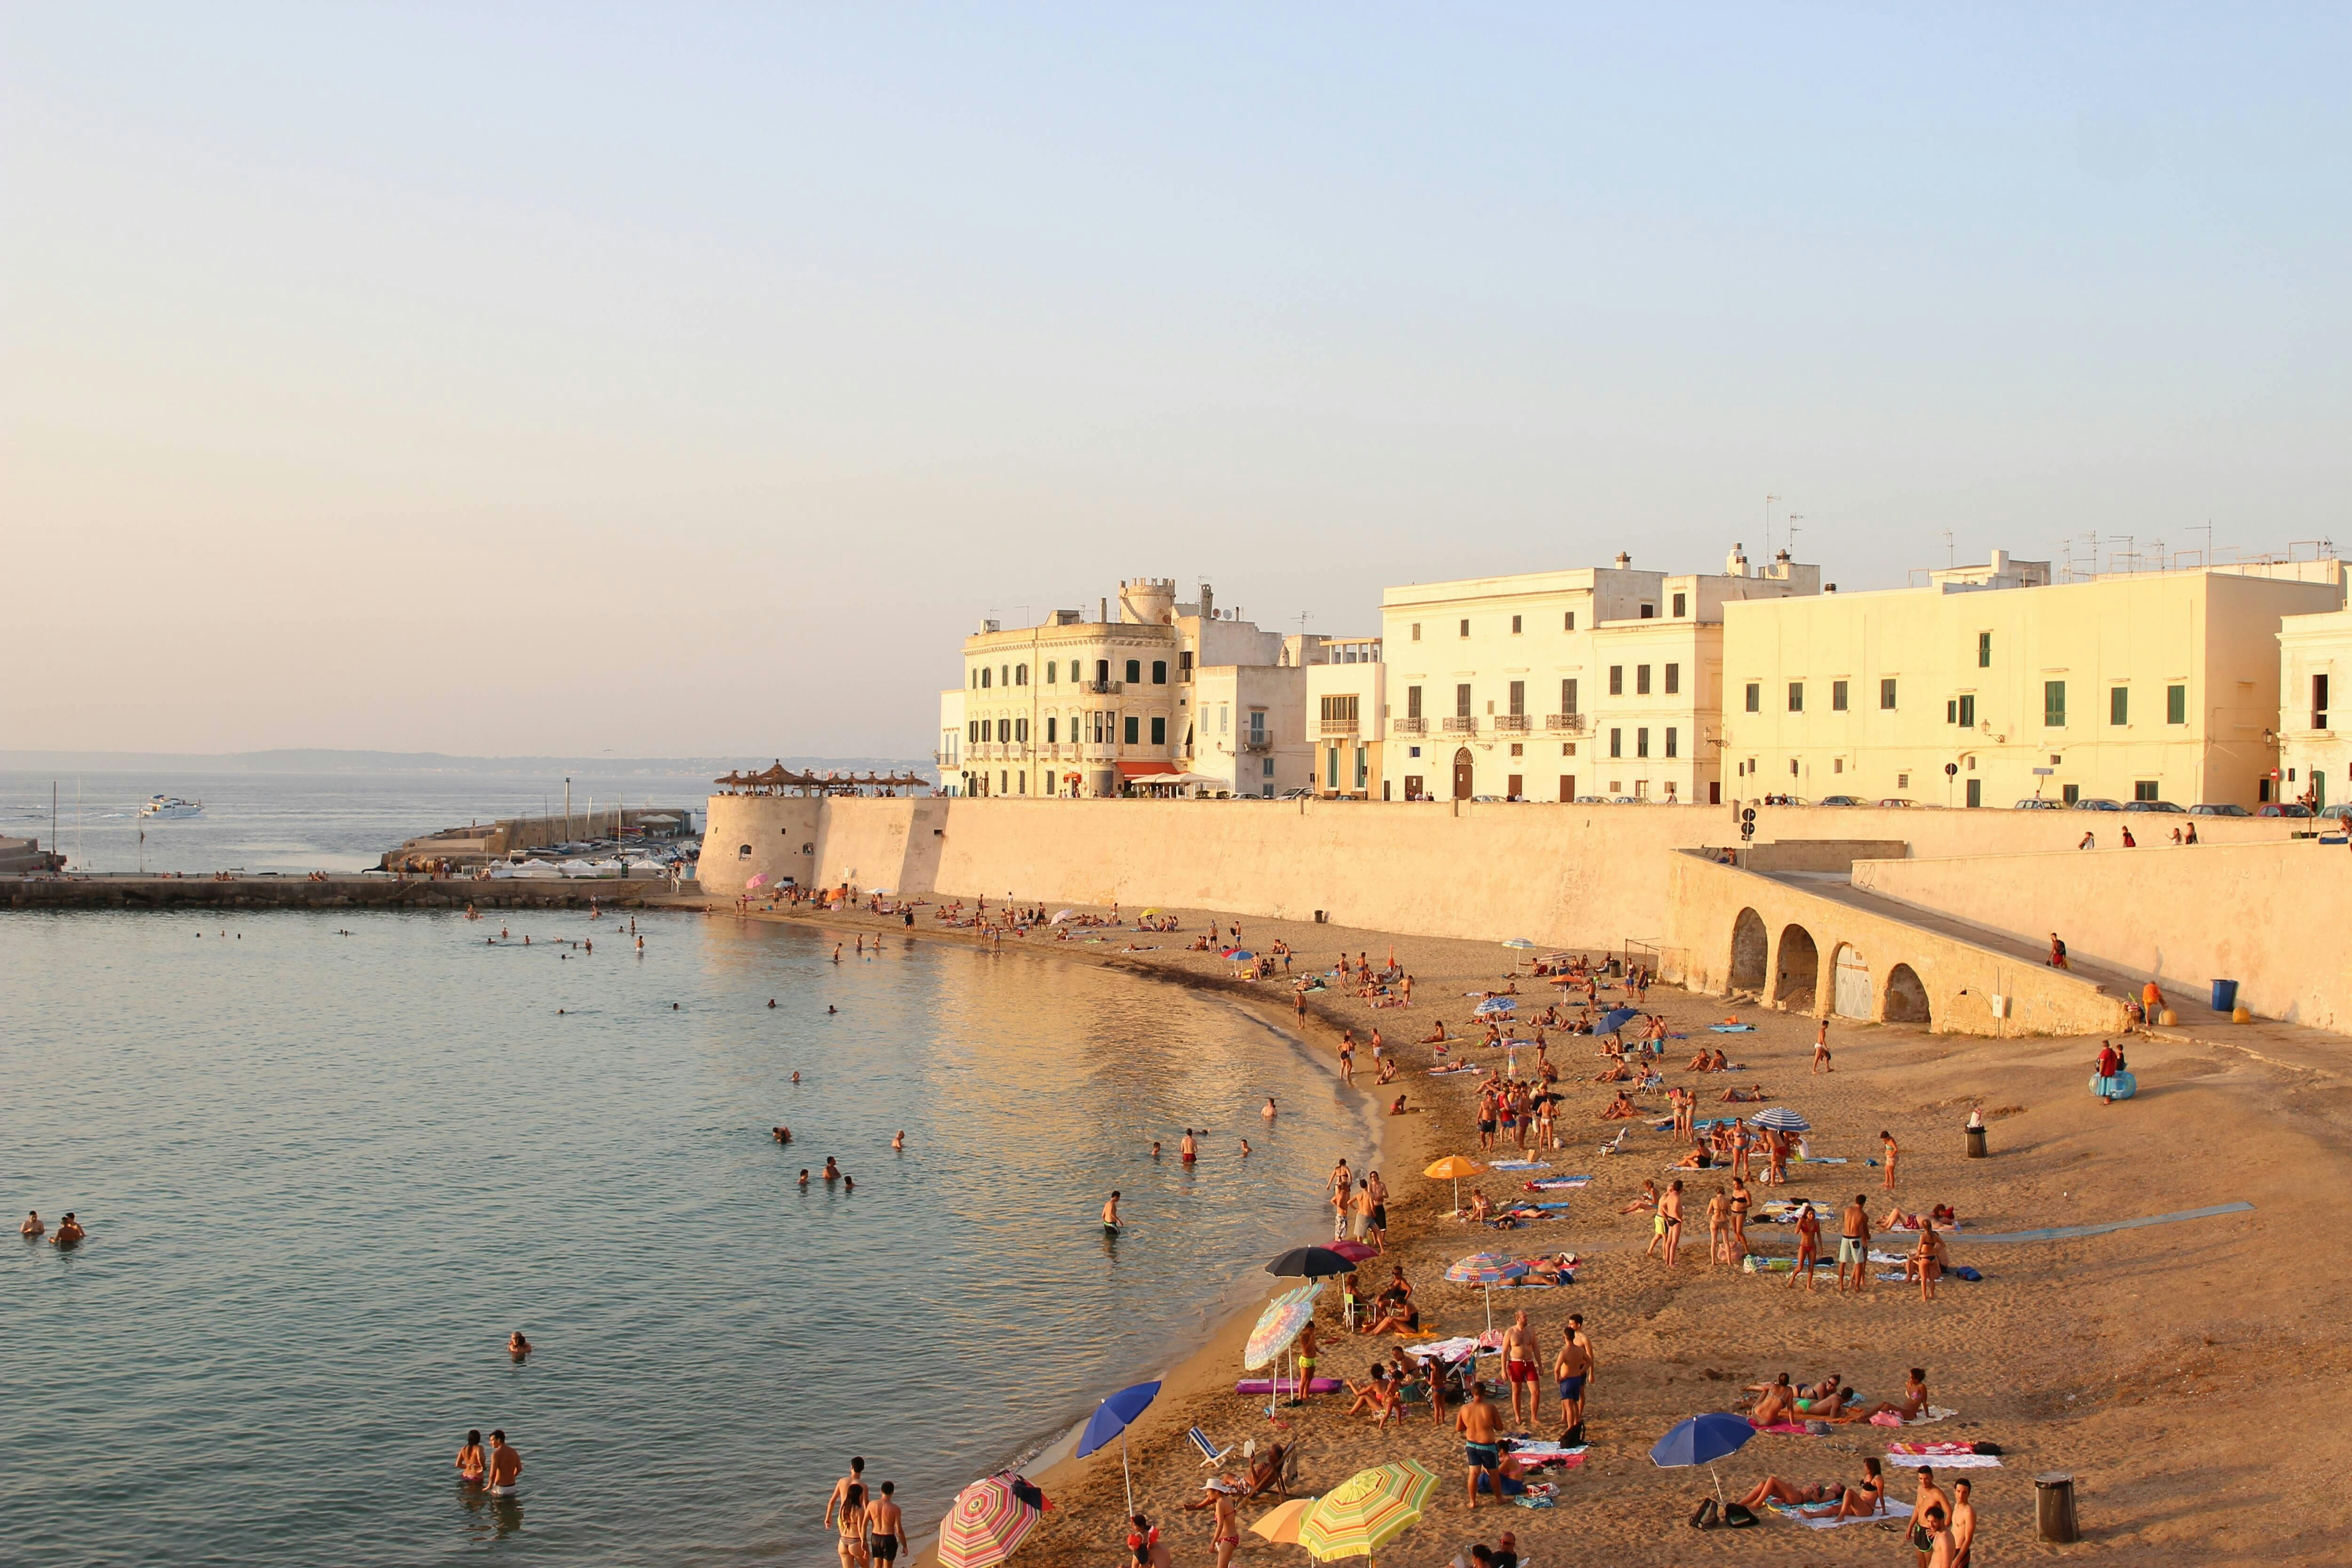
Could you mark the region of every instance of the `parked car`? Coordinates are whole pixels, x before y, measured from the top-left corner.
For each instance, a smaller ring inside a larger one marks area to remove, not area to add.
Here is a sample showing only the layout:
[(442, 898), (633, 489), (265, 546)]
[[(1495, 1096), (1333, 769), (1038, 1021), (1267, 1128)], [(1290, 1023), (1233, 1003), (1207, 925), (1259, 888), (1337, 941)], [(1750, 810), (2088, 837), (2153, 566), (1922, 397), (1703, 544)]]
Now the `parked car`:
[(2188, 808), (2188, 815), (2198, 816), (2236, 817), (2246, 817), (2253, 815), (2244, 806), (2232, 803), (2200, 804)]
[(2314, 815), (2310, 809), (2297, 803), (2287, 802), (2268, 804), (2260, 807), (2255, 815), (2262, 817), (2279, 818), (2309, 818)]
[(1276, 798), (1282, 801), (1297, 801), (1316, 798), (1318, 792), (1310, 788), (1295, 788), (1281, 792)]
[(1906, 808), (1914, 806), (1916, 803), (1908, 799), (1897, 797), (1882, 798), (1875, 804), (1881, 807)]
[(2080, 797), (2073, 805), (2073, 809), (2106, 812), (2121, 812), (2124, 808), (2121, 804), (2114, 800), (2102, 797)]
[(2159, 800), (2136, 800), (2124, 804), (2122, 809), (2126, 812), (2147, 813), (2185, 814), (2183, 808), (2170, 802)]
[(1610, 803), (1622, 805), (1636, 805), (1648, 804), (1643, 798), (1629, 795), (1618, 795), (1612, 798)]
[(1592, 805), (1608, 803), (1607, 798), (1595, 795), (1575, 796), (1572, 804)]
[(1821, 798), (1818, 804), (1823, 806), (1859, 807), (1868, 804), (1861, 798), (1846, 795), (1834, 795)]
[(2315, 814), (2317, 817), (2343, 824), (2352, 824), (2352, 805), (2338, 804), (2321, 807)]
[(2062, 808), (2062, 803), (2037, 796), (2017, 801), (2014, 809), (2024, 810), (2053, 810)]

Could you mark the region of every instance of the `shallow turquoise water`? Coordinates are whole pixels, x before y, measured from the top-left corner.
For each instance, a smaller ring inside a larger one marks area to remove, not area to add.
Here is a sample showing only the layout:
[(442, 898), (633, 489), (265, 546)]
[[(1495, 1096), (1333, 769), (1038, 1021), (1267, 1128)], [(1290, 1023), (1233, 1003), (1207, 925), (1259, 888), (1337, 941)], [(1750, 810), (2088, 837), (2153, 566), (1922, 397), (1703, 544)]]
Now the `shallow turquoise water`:
[[(1182, 990), (1045, 959), (911, 944), (836, 965), (811, 933), (684, 915), (641, 919), (642, 959), (612, 917), (509, 916), (517, 945), (484, 946), (499, 923), (439, 916), (274, 914), (226, 925), (194, 914), (0, 915), (0, 1205), (80, 1214), (92, 1237), (76, 1254), (8, 1239), (0, 1267), (0, 1488), (11, 1557), (47, 1563), (405, 1563), (478, 1553), (572, 1564), (832, 1561), (817, 1516), (831, 1477), (857, 1451), (921, 1521), (934, 1521), (958, 1486), (1051, 1437), (1110, 1389), (1163, 1370), (1203, 1330), (1221, 1300), (1260, 1294), (1262, 1258), (1317, 1232), (1321, 1171), (1372, 1147), (1366, 1106), (1255, 1019)], [(520, 1504), (488, 1506), (459, 1495), (449, 1463), (467, 1426), (504, 1427), (527, 1461)], [(1108, 1245), (1095, 1217), (1108, 1187), (1124, 1190), (1130, 1234)], [(858, 1183), (854, 1194), (793, 1178), (831, 1153)], [(1213, 1128), (1195, 1172), (1172, 1157), (1185, 1124)], [(501, 1348), (515, 1327), (539, 1347), (520, 1367)], [(1268, 1130), (1255, 1110), (1269, 1093), (1291, 1113)]]

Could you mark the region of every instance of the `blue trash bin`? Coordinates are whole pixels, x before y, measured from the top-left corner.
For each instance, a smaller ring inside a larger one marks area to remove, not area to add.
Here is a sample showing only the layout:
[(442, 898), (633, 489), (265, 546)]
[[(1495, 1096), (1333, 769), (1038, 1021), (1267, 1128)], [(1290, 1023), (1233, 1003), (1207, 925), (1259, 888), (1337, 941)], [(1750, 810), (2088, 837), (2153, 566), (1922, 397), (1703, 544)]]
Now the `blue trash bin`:
[(2238, 983), (2231, 979), (2213, 979), (2210, 983), (2211, 986), (2210, 1000), (2211, 1010), (2220, 1013), (2230, 1013), (2235, 1009)]

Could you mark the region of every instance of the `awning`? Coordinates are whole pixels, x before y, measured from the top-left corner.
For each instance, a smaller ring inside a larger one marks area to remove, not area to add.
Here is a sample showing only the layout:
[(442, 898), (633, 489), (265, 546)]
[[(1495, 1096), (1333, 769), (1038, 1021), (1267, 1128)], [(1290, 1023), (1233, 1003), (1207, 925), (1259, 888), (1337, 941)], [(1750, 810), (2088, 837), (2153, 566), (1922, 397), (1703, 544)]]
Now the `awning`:
[(1123, 777), (1131, 780), (1156, 775), (1172, 775), (1180, 772), (1172, 762), (1160, 760), (1143, 761), (1122, 761), (1116, 762), (1116, 767)]

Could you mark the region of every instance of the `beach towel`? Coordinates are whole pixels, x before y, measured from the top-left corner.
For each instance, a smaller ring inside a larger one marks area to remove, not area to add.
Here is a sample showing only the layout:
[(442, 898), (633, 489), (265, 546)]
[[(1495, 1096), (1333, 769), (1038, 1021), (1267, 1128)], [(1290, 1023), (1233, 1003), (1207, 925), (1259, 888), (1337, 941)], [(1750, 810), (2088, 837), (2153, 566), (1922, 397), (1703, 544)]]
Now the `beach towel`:
[(1550, 1169), (1550, 1163), (1546, 1161), (1520, 1160), (1491, 1161), (1488, 1168), (1498, 1171), (1508, 1171)]
[(1849, 1157), (1806, 1156), (1799, 1156), (1792, 1162), (1797, 1163), (1843, 1164), (1851, 1163)]
[(1940, 1455), (1917, 1455), (1896, 1453), (1891, 1447), (1885, 1462), (1889, 1466), (1910, 1468), (1931, 1468), (1937, 1470), (1952, 1468), (2002, 1468), (2001, 1458), (1996, 1456), (1973, 1454)]
[[(1289, 1394), (1295, 1392), (1297, 1385), (1295, 1379), (1286, 1377), (1278, 1380), (1258, 1379), (1244, 1379), (1235, 1384), (1236, 1394), (1255, 1395)], [(1309, 1394), (1327, 1394), (1339, 1392), (1342, 1384), (1336, 1379), (1318, 1376), (1309, 1379), (1307, 1386)]]
[(1812, 1529), (1824, 1530), (1848, 1524), (1869, 1524), (1889, 1520), (1907, 1520), (1913, 1512), (1913, 1504), (1895, 1500), (1885, 1500), (1884, 1512), (1866, 1517), (1839, 1519), (1834, 1516), (1840, 1504), (1832, 1502), (1801, 1505), (1773, 1505), (1774, 1510), (1793, 1521)]
[(1707, 1026), (1710, 1032), (1727, 1033), (1756, 1032), (1756, 1026), (1743, 1024), (1732, 1025), (1718, 1025)]
[(1791, 1436), (1814, 1436), (1807, 1424), (1794, 1422), (1784, 1422), (1756, 1429), (1761, 1432)]
[(1583, 1188), (1590, 1184), (1593, 1178), (1588, 1175), (1582, 1176), (1543, 1178), (1533, 1180), (1526, 1184), (1527, 1190), (1543, 1191)]
[(1581, 1458), (1586, 1451), (1587, 1445), (1565, 1446), (1553, 1442), (1515, 1437), (1509, 1440), (1507, 1451), (1525, 1463), (1532, 1464)]

